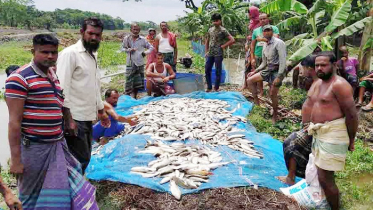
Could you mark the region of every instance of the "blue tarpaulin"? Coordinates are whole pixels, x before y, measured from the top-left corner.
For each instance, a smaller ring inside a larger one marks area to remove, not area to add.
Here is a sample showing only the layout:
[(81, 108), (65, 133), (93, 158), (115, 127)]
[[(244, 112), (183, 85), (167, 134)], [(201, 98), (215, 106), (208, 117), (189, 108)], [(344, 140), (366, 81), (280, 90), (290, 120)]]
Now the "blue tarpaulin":
[[(215, 169), (209, 179), (209, 183), (203, 183), (198, 189), (190, 190), (182, 189), (182, 194), (197, 192), (204, 189), (227, 187), (250, 186), (256, 185), (276, 190), (286, 186), (275, 178), (277, 176), (286, 175), (287, 171), (283, 157), (282, 143), (267, 134), (258, 133), (252, 125), (239, 122), (236, 127), (243, 129), (247, 139), (253, 141), (256, 149), (265, 155), (263, 159), (251, 158), (238, 151), (235, 151), (226, 146), (219, 146), (213, 149), (222, 153), (223, 161), (233, 162), (225, 166)], [(142, 154), (137, 152), (144, 149), (146, 142), (151, 137), (143, 135), (127, 135), (127, 136), (113, 140), (102, 149), (99, 154), (93, 156), (86, 172), (87, 178), (94, 180), (108, 180), (137, 185), (163, 192), (169, 192), (169, 183), (159, 185), (160, 178), (144, 178), (141, 176), (130, 172), (131, 168), (137, 166), (145, 166), (151, 161), (156, 159), (150, 154)], [(134, 110), (138, 109), (136, 106), (167, 98), (178, 98), (187, 97), (192, 98), (215, 99), (223, 100), (228, 102), (230, 106), (229, 110), (237, 109), (233, 114), (245, 117), (251, 110), (253, 105), (249, 102), (239, 92), (226, 92), (214, 93), (194, 92), (186, 95), (174, 95), (159, 98), (147, 97), (136, 101), (128, 96), (122, 96), (119, 101), (116, 110), (119, 114), (124, 116), (132, 114)], [(195, 140), (186, 140), (185, 144), (200, 144)]]

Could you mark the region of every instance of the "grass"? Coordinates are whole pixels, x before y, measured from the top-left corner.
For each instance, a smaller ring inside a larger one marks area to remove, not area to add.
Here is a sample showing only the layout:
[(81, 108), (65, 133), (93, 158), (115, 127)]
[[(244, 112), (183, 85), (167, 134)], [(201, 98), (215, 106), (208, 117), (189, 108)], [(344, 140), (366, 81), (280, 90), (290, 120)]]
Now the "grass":
[(2, 43), (0, 49), (0, 73), (5, 73), (5, 69), (10, 65), (17, 65), (22, 66), (30, 62), (32, 58), (32, 55), (30, 51), (31, 47), (29, 42), (8, 42), (6, 43)]
[(120, 53), (116, 52), (121, 49), (121, 43), (119, 42), (109, 41), (107, 42), (102, 42), (98, 51), (98, 63), (100, 68), (103, 69), (110, 69), (110, 68), (115, 70), (115, 66), (122, 65), (126, 64), (126, 53), (124, 52)]

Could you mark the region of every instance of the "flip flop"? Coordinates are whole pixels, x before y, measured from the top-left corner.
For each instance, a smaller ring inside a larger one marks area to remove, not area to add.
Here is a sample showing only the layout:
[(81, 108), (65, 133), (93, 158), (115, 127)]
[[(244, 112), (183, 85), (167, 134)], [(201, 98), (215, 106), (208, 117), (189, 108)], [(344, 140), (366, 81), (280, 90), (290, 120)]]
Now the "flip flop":
[(372, 107), (364, 106), (366, 107), (362, 107), (362, 110), (366, 112), (368, 112), (373, 111), (373, 107)]
[(361, 103), (357, 103), (356, 106), (357, 107), (362, 107), (362, 104)]

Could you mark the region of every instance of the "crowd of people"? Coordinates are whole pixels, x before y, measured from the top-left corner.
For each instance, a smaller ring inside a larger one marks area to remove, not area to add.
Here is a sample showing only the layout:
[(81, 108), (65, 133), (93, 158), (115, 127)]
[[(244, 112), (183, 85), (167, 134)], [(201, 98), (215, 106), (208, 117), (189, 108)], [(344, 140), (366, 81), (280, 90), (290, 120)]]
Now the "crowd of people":
[[(137, 124), (136, 116), (122, 117), (115, 112), (119, 96), (118, 90), (108, 89), (105, 94), (105, 102), (101, 98), (100, 75), (97, 60), (97, 53), (102, 38), (103, 22), (96, 18), (87, 18), (82, 25), (81, 40), (58, 53), (59, 40), (52, 35), (44, 34), (37, 35), (33, 38), (32, 61), (24, 66), (10, 66), (6, 71), (8, 75), (5, 94), (9, 112), (9, 141), (11, 153), (10, 172), (17, 176), (20, 201), (13, 195), (0, 179), (0, 190), (10, 208), (25, 209), (46, 209), (58, 206), (62, 209), (99, 209), (95, 200), (95, 188), (83, 177), (91, 157), (92, 139), (104, 144), (112, 137), (121, 133), (124, 129), (124, 122), (132, 126)], [(339, 192), (334, 180), (334, 172), (343, 170), (347, 151), (353, 151), (358, 122), (356, 107), (362, 107), (365, 91), (373, 89), (373, 72), (362, 78), (358, 84), (358, 61), (348, 56), (348, 49), (344, 46), (340, 48), (343, 56), (338, 62), (333, 52), (321, 52), (318, 47), (313, 54), (306, 57), (293, 69), (293, 88), (302, 88), (308, 91), (308, 97), (302, 108), (302, 129), (290, 135), (284, 142), (284, 158), (289, 172), (287, 176), (277, 178), (290, 185), (295, 184), (295, 176), (304, 177), (309, 154), (314, 154), (320, 183), (332, 209), (339, 209)], [(156, 36), (156, 30), (151, 28), (147, 37), (140, 36), (140, 26), (134, 22), (131, 26), (131, 34), (125, 37), (120, 51), (127, 53), (127, 60), (125, 94), (137, 98), (139, 91), (144, 89), (146, 77), (147, 94), (156, 96), (172, 94), (176, 92), (167, 83), (176, 77), (177, 49), (176, 35), (169, 31), (166, 21), (160, 24), (161, 32)], [(260, 14), (258, 8), (250, 7), (248, 11), (250, 20), (249, 30), (250, 34), (245, 45), (247, 49), (245, 79), (242, 89), (249, 89), (253, 95), (255, 104), (259, 104), (259, 96), (263, 96), (263, 81), (269, 84), (269, 94), (272, 101), (274, 124), (278, 119), (278, 93), (283, 80), (289, 72), (286, 63), (286, 44), (281, 40), (278, 28), (269, 24), (268, 14)], [(224, 49), (233, 44), (236, 39), (222, 26), (222, 18), (220, 14), (212, 14), (211, 19), (212, 27), (207, 31), (205, 44), (206, 58), (205, 72), (207, 87), (206, 92), (219, 91)], [(212, 89), (212, 66), (215, 65), (216, 81)], [(362, 109), (368, 111), (373, 109), (373, 100)], [(358, 101), (354, 103), (354, 93)]]

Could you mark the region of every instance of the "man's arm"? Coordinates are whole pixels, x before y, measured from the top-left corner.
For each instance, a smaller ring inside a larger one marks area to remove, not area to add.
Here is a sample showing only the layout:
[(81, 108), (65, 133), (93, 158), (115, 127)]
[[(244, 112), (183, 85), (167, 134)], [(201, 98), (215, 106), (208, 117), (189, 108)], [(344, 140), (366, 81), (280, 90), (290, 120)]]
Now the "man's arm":
[(159, 51), (159, 36), (157, 35), (155, 39), (154, 46), (155, 53), (158, 53)]
[(143, 52), (147, 55), (150, 54), (154, 49), (153, 45), (149, 43), (146, 39), (144, 39), (145, 41), (145, 47), (147, 50)]
[(205, 56), (207, 56), (209, 51), (209, 35), (207, 35), (207, 37), (205, 41)]
[[(267, 60), (266, 55), (265, 57), (263, 53), (262, 56), (262, 62), (258, 68), (256, 69), (255, 70), (256, 73), (259, 72), (264, 69), (267, 65)], [(263, 48), (263, 52), (265, 50), (266, 46), (264, 46)]]
[(154, 72), (151, 70), (155, 68), (155, 64), (153, 63), (154, 64), (150, 64), (147, 69), (146, 72), (146, 76), (149, 77), (155, 78), (153, 77), (159, 78), (157, 77), (162, 77), (161, 74), (157, 73), (158, 72)]
[(0, 175), (0, 192), (3, 196), (6, 203), (10, 210), (16, 210), (14, 209), (21, 210), (23, 209), (22, 206), (21, 202), (12, 192), (6, 185), (3, 181)]
[(279, 66), (278, 77), (282, 80), (284, 79), (286, 72), (286, 46), (284, 42), (280, 41), (277, 46), (276, 49), (277, 47), (279, 58)]
[(354, 150), (354, 142), (356, 134), (358, 127), (358, 118), (356, 108), (353, 97), (352, 92), (352, 88), (346, 81), (340, 82), (342, 81), (339, 81), (333, 84), (333, 93), (334, 93), (342, 111), (345, 116), (346, 120), (345, 120), (349, 137), (350, 141), (349, 150), (352, 151)]
[(337, 68), (340, 76), (346, 79), (347, 79), (347, 74), (345, 70), (344, 63), (342, 60), (339, 60), (337, 63)]
[(178, 52), (177, 39), (175, 36), (175, 40), (174, 55), (174, 64), (176, 65), (177, 64)]
[[(167, 82), (170, 80), (175, 79), (176, 75), (172, 68), (169, 64), (165, 64), (165, 66), (168, 72), (169, 76), (167, 76), (165, 79), (164, 77), (164, 81)], [(166, 78), (167, 78), (167, 81), (165, 81)]]
[(60, 84), (61, 87), (63, 91), (64, 99), (64, 107), (71, 109), (70, 94), (73, 74), (76, 68), (76, 60), (75, 56), (73, 52), (70, 52), (62, 51), (59, 56), (57, 62), (57, 69), (56, 73), (58, 77)]
[(123, 52), (123, 51), (127, 53), (129, 53), (134, 50), (131, 48), (130, 48), (128, 41), (128, 40), (130, 36), (127, 36), (123, 38), (121, 51)]
[(109, 115), (115, 120), (121, 122), (128, 123), (132, 126), (136, 124), (137, 124), (136, 119), (138, 118), (134, 117), (125, 117), (118, 115), (115, 111), (113, 106), (105, 101), (104, 104), (104, 109), (107, 113)]
[(224, 50), (226, 47), (233, 45), (231, 44), (234, 44), (235, 40), (233, 37), (234, 36), (229, 35), (228, 38), (230, 40), (223, 45), (221, 46)]
[(77, 136), (77, 132), (78, 132), (76, 123), (75, 122), (73, 119), (69, 108), (65, 107), (64, 106), (62, 110), (63, 112), (63, 116), (65, 128), (65, 132), (67, 132), (67, 134), (73, 136)]

